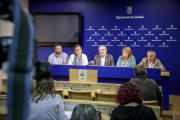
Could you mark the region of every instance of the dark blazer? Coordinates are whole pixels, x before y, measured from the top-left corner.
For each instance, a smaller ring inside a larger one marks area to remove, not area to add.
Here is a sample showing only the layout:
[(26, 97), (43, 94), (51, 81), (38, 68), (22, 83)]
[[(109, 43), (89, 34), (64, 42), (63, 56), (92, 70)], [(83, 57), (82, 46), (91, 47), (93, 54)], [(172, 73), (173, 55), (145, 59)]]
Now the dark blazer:
[[(162, 70), (160, 71), (166, 71), (164, 67), (160, 61), (160, 60), (155, 58), (153, 63), (153, 67), (156, 68), (156, 66)], [(149, 63), (147, 58), (143, 58), (141, 62), (138, 64), (141, 64), (145, 66), (145, 67), (149, 67)]]
[[(115, 66), (114, 61), (114, 60), (113, 56), (107, 53), (106, 54), (105, 61), (105, 65), (103, 66)], [(94, 65), (101, 65), (101, 58), (100, 54), (96, 54), (98, 55), (95, 55), (94, 60)]]

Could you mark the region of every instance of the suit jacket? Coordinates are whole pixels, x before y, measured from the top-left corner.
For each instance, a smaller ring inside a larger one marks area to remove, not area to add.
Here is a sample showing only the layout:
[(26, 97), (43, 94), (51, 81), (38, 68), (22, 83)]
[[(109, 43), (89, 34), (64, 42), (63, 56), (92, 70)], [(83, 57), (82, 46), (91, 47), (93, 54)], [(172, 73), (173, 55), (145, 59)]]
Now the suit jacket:
[[(115, 66), (113, 56), (109, 54), (106, 53), (105, 62), (104, 66)], [(101, 58), (100, 54), (96, 54), (98, 55), (95, 55), (94, 60), (94, 65), (101, 65)]]
[[(162, 70), (160, 71), (166, 71), (164, 67), (161, 63), (160, 60), (155, 58), (153, 64), (153, 68), (156, 68), (156, 66)], [(149, 63), (147, 58), (143, 58), (141, 62), (138, 64), (141, 64), (145, 66), (145, 67), (149, 67)]]

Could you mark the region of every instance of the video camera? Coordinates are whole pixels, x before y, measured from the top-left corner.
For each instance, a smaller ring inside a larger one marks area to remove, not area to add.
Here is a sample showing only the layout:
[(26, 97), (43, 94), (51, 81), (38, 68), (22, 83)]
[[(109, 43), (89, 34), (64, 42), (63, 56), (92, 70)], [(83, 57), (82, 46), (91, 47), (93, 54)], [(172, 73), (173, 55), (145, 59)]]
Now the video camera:
[[(37, 55), (36, 42), (34, 46), (35, 51), (34, 60), (34, 68), (33, 66), (31, 74), (33, 78), (38, 80), (43, 78), (47, 78), (48, 79), (51, 75), (49, 71), (49, 63), (45, 62), (38, 62), (37, 59)], [(10, 47), (13, 43), (13, 38), (11, 37), (0, 37), (0, 66), (3, 71), (7, 72), (9, 69), (9, 64), (7, 60), (8, 55), (9, 51), (8, 53)], [(13, 7), (11, 3), (10, 4), (10, 0), (1, 0), (0, 3), (0, 19), (8, 20), (12, 22), (13, 20)], [(16, 59), (14, 58), (13, 58), (11, 59)]]

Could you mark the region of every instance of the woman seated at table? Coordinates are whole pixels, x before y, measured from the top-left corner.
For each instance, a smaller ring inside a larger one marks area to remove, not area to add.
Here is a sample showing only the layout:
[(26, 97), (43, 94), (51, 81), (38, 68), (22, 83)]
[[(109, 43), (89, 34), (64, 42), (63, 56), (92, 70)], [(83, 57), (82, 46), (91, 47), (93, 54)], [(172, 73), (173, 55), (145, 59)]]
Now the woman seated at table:
[(60, 95), (56, 94), (55, 93), (55, 89), (53, 80), (50, 77), (49, 79), (43, 78), (45, 79), (38, 80), (35, 88), (31, 96), (30, 100), (29, 111), (27, 120), (68, 120), (68, 119), (64, 111), (64, 107), (63, 100)]
[(103, 119), (101, 117), (101, 112), (97, 111), (96, 110), (92, 105), (86, 104), (80, 104), (76, 106), (73, 110), (72, 115), (70, 120), (99, 120)]
[(71, 65), (88, 65), (88, 60), (86, 55), (84, 53), (83, 55), (82, 47), (80, 45), (76, 45), (74, 48), (74, 54), (71, 54), (70, 57), (68, 64)]
[(136, 61), (134, 56), (132, 55), (132, 51), (130, 47), (124, 47), (122, 50), (122, 54), (124, 54), (120, 56), (117, 62), (116, 66), (127, 67), (134, 67), (136, 65)]
[(152, 108), (150, 108), (146, 106), (142, 105), (143, 101), (143, 98), (141, 90), (134, 84), (129, 82), (126, 82), (120, 86), (116, 96), (116, 103), (119, 104), (118, 107), (117, 107), (112, 111), (111, 116), (111, 120), (157, 120), (157, 118)]

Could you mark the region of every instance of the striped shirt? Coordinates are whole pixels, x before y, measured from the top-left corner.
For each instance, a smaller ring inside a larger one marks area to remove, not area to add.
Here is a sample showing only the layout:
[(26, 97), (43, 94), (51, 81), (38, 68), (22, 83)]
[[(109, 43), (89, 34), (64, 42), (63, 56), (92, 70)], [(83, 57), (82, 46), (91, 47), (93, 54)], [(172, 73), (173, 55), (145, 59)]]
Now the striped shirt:
[(69, 62), (69, 58), (68, 54), (67, 54), (63, 52), (58, 56), (56, 56), (56, 52), (54, 53), (52, 53), (48, 58), (48, 62), (51, 64), (67, 64), (68, 60)]

